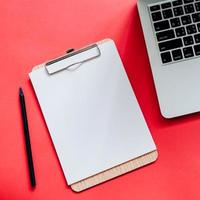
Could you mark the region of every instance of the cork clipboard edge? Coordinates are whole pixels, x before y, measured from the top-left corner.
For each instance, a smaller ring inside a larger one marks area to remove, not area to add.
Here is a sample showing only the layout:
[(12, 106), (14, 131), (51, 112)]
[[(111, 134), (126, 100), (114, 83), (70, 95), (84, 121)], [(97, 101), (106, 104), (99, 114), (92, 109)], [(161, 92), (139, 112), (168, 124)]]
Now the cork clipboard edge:
[(151, 152), (139, 157), (132, 160), (124, 163), (112, 168), (83, 180), (71, 185), (72, 190), (76, 192), (80, 192), (84, 190), (88, 189), (95, 186), (107, 181), (115, 178), (122, 175), (137, 169), (154, 162), (156, 161), (158, 157), (158, 153), (157, 150)]
[[(95, 175), (87, 178), (71, 185), (70, 186), (74, 192), (80, 192), (82, 191), (90, 188), (117, 177), (132, 171), (142, 167), (156, 161), (158, 157), (158, 153), (157, 150), (156, 150), (129, 161), (121, 164), (112, 168)], [(45, 66), (46, 61), (45, 63), (38, 65), (32, 68), (32, 71)], [(105, 42), (109, 40), (110, 39), (106, 39), (97, 43), (97, 44)]]

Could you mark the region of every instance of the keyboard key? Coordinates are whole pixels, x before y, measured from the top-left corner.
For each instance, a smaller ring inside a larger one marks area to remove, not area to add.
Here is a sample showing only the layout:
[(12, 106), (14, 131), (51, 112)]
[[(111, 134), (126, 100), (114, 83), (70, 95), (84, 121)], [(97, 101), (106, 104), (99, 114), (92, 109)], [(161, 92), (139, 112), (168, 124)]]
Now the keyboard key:
[(164, 52), (166, 53), (161, 53), (161, 57), (162, 61), (164, 64), (167, 63), (171, 62), (172, 60), (170, 52)]
[(171, 6), (171, 2), (167, 2), (169, 3), (165, 3), (161, 4), (161, 8), (164, 9), (172, 7)]
[(186, 47), (188, 48), (183, 48), (184, 57), (187, 58), (195, 56), (194, 55), (192, 47)]
[(193, 34), (197, 32), (196, 26), (194, 24), (192, 25), (188, 25), (186, 28), (188, 34)]
[(200, 2), (198, 2), (196, 3), (195, 4), (196, 11), (200, 11)]
[(156, 34), (157, 38), (158, 41), (162, 41), (170, 39), (175, 38), (175, 35), (173, 30), (169, 30), (161, 32), (160, 32)]
[(190, 3), (195, 1), (193, 0), (184, 0), (184, 1), (185, 4)]
[(152, 12), (152, 17), (153, 21), (158, 21), (162, 19), (162, 17), (161, 12), (154, 12), (153, 14)]
[(172, 2), (173, 6), (183, 5), (181, 4), (183, 4), (182, 0), (176, 0)]
[(181, 18), (183, 26), (184, 25), (186, 25), (192, 23), (192, 21), (190, 15), (185, 15), (187, 16), (182, 16)]
[(172, 40), (164, 42), (159, 43), (159, 48), (161, 52), (164, 51), (171, 50), (172, 49), (179, 48), (183, 46), (182, 40), (180, 39), (175, 39), (173, 40)]
[(195, 11), (194, 8), (193, 4), (187, 4), (189, 5), (185, 5), (184, 8), (186, 14), (193, 13)]
[(195, 45), (194, 48), (195, 54), (196, 56), (200, 55), (200, 45)]
[(181, 37), (186, 35), (186, 32), (184, 27), (179, 27), (181, 28), (177, 28), (175, 29), (176, 35), (177, 37)]
[(172, 51), (173, 60), (175, 61), (183, 59), (182, 51), (180, 49)]
[(179, 18), (174, 18), (170, 20), (172, 28), (173, 27), (177, 27), (181, 25), (181, 23)]
[(200, 22), (200, 13), (194, 13), (196, 14), (192, 14), (193, 22)]
[(169, 21), (167, 20), (163, 21), (154, 23), (154, 27), (156, 31), (161, 31), (167, 29), (169, 29), (170, 28)]
[(194, 38), (196, 43), (200, 43), (200, 34), (196, 34), (195, 36), (194, 34)]
[(198, 31), (200, 32), (200, 23), (198, 23), (197, 26)]
[(173, 17), (173, 14), (171, 9), (167, 9), (162, 12), (163, 14), (164, 19), (167, 19)]
[(174, 11), (174, 15), (176, 16), (180, 16), (184, 14), (183, 9), (182, 7), (176, 7), (172, 10)]
[(184, 37), (183, 39), (185, 46), (191, 45), (194, 44), (193, 37), (191, 36), (186, 36), (188, 37)]
[(150, 7), (150, 11), (153, 11), (151, 12), (155, 11), (160, 10), (160, 5), (155, 5)]

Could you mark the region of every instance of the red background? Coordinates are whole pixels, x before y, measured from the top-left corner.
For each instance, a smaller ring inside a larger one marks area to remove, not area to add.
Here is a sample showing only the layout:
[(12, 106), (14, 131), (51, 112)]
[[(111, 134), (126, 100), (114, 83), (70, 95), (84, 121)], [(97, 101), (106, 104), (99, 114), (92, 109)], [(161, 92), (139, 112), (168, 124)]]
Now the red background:
[[(42, 200), (46, 199), (51, 200), (59, 199), (76, 200), (112, 199), (119, 200), (135, 199), (140, 200), (152, 199), (165, 200), (190, 200), (200, 199), (200, 192), (199, 188), (200, 182), (200, 114), (196, 114), (171, 120), (162, 119), (159, 109), (141, 28), (135, 0), (62, 0), (58, 1), (48, 0), (33, 1), (27, 0), (1, 0), (0, 5), (0, 87), (1, 94), (0, 101), (0, 200), (20, 200), (33, 199)], [(75, 193), (67, 186), (46, 127), (29, 79), (28, 74), (33, 66), (63, 53), (69, 48), (78, 48), (105, 38), (111, 38), (115, 40), (129, 77), (145, 117), (159, 150), (159, 158), (156, 163), (122, 176), (81, 193)], [(34, 163), (37, 181), (37, 187), (32, 191), (30, 185), (21, 116), (19, 104), (18, 91), (19, 86), (23, 87), (26, 96), (27, 110), (29, 122)]]

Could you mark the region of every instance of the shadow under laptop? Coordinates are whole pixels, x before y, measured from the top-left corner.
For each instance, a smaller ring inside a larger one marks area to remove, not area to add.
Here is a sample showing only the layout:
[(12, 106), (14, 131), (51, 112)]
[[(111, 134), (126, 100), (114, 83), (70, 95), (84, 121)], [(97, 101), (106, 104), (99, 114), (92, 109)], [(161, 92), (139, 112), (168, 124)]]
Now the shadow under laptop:
[(135, 93), (142, 110), (145, 118), (148, 124), (150, 129), (159, 129), (168, 128), (172, 126), (178, 126), (182, 124), (188, 123), (192, 123), (195, 121), (200, 121), (200, 114), (198, 113), (192, 114), (171, 119), (165, 119), (161, 114), (154, 85), (153, 79), (150, 66), (146, 48), (144, 39), (142, 29), (140, 22), (139, 15), (136, 3), (129, 14), (129, 18), (127, 18), (127, 21), (124, 26), (124, 31), (121, 36), (117, 42), (119, 48), (120, 54), (130, 81)]

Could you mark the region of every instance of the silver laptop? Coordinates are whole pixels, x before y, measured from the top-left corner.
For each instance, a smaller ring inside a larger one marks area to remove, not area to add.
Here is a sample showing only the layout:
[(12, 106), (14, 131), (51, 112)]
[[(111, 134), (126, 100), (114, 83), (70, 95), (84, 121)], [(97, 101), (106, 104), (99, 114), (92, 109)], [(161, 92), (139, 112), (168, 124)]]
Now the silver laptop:
[(166, 118), (171, 118), (188, 114), (200, 111), (200, 0), (138, 0), (138, 8), (146, 44), (152, 71), (160, 108), (162, 115)]

